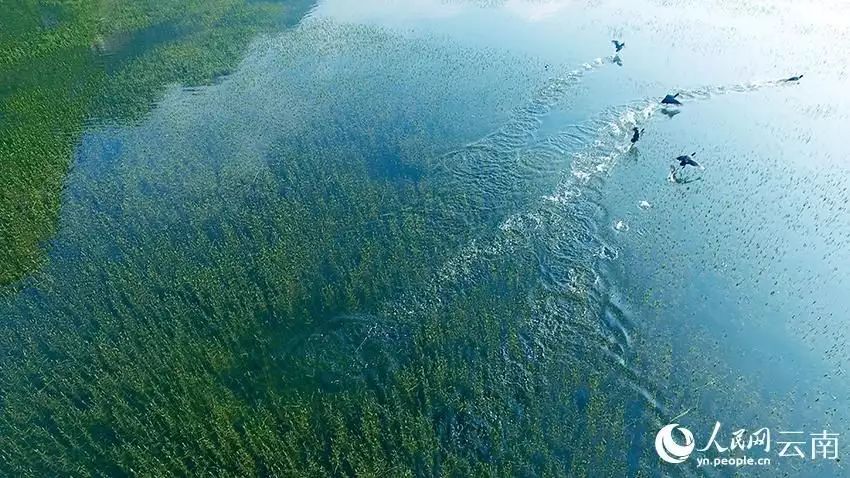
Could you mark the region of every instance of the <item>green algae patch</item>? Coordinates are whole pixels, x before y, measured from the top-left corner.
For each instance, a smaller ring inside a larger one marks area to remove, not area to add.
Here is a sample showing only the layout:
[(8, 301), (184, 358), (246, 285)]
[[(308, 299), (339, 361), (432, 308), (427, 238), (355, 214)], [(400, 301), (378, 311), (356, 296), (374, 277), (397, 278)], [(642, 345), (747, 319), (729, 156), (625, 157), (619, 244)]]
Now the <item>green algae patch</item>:
[(86, 2), (0, 1), (0, 132), (0, 285), (16, 282), (41, 266), (45, 259), (45, 244), (55, 232), (64, 179), (86, 121), (133, 121), (149, 111), (167, 84), (203, 85), (232, 70), (252, 37), (294, 23), (309, 7), (309, 3), (247, 2), (237, 0), (124, 2), (112, 0)]
[[(609, 363), (593, 355), (593, 342), (577, 350), (571, 327), (543, 313), (552, 301), (540, 284), (536, 245), (522, 238), (523, 230), (492, 225), (515, 210), (530, 207), (524, 196), (512, 195), (508, 211), (477, 207), (483, 199), (452, 179), (443, 153), (479, 136), (460, 120), (515, 103), (525, 87), (495, 89), (479, 77), (482, 71), (504, 71), (509, 61), (399, 38), (366, 28), (320, 24), (268, 40), (268, 50), (249, 55), (227, 81), (197, 92), (171, 90), (137, 126), (94, 128), (81, 137), (77, 160), (67, 182), (60, 229), (51, 247), (51, 262), (13, 296), (0, 298), (0, 381), (0, 476), (509, 476), (624, 475), (625, 466), (617, 457), (629, 437), (613, 433), (603, 454), (584, 457), (582, 451), (602, 449), (594, 433), (621, 429), (625, 414), (615, 389), (634, 396), (624, 385), (606, 379)], [(591, 329), (596, 320), (583, 296), (574, 298), (587, 317), (569, 317), (577, 330)], [(519, 71), (483, 76), (503, 85)], [(426, 67), (409, 67), (427, 57)], [(508, 99), (488, 97), (495, 90)], [(381, 75), (372, 74), (380, 59)]]

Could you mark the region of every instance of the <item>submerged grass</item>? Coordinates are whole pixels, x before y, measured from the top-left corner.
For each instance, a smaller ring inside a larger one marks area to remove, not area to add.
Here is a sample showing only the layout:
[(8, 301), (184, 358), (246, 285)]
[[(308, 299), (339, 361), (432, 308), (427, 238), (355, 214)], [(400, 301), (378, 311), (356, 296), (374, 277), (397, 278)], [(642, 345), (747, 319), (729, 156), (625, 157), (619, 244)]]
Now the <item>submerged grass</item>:
[[(615, 434), (603, 445), (595, 438), (623, 428), (623, 408), (606, 393), (605, 372), (568, 354), (561, 337), (536, 335), (533, 314), (537, 268), (531, 251), (520, 249), (468, 272), (476, 279), (442, 289), (435, 296), (416, 298), (466, 237), (444, 235), (440, 213), (452, 199), (428, 185), (413, 186), (370, 180), (364, 160), (341, 155), (285, 162), (253, 190), (247, 177), (219, 183), (199, 201), (182, 201), (175, 212), (185, 226), (144, 205), (150, 201), (141, 190), (116, 192), (106, 183), (92, 192), (92, 202), (105, 194), (123, 194), (122, 204), (141, 204), (141, 210), (102, 211), (64, 255), (76, 280), (45, 282), (24, 291), (17, 303), (3, 305), (10, 320), (0, 325), (3, 354), (0, 371), (0, 454), (6, 473), (16, 476), (70, 475), (367, 476), (552, 476), (624, 473), (625, 464), (604, 458), (626, 448), (628, 436)], [(114, 250), (104, 251), (104, 237), (115, 238)], [(294, 191), (294, 197), (281, 197), (280, 190)]]
[(85, 121), (93, 117), (108, 120), (133, 120), (146, 113), (167, 84), (178, 82), (189, 85), (206, 84), (233, 68), (248, 41), (257, 34), (295, 21), (310, 6), (305, 2), (245, 2), (241, 0), (188, 1), (152, 0), (129, 2), (106, 0), (70, 2), (35, 0), (5, 0), (0, 5), (0, 133), (0, 285), (14, 283), (44, 263), (44, 242), (54, 234), (63, 182)]
[[(618, 476), (632, 469), (622, 455), (639, 443), (626, 407), (642, 398), (608, 370), (614, 365), (594, 351), (594, 342), (577, 351), (564, 322), (597, 319), (587, 296), (553, 298), (541, 288), (536, 251), (528, 244), (452, 269), (453, 260), (477, 240), (486, 243), (499, 228), (482, 226), (498, 215), (483, 198), (422, 167), (434, 152), (422, 125), (406, 117), (402, 137), (386, 138), (363, 120), (345, 122), (342, 138), (282, 136), (265, 152), (259, 172), (237, 157), (217, 165), (202, 140), (190, 147), (139, 146), (114, 163), (79, 165), (79, 180), (68, 186), (64, 217), (72, 226), (52, 245), (50, 270), (24, 279), (17, 293), (0, 299), (0, 476)], [(88, 44), (54, 50), (55, 38), (33, 49), (32, 64), (42, 55), (45, 76), (50, 62), (74, 50), (80, 55), (51, 81), (79, 95), (53, 96), (39, 83), (7, 93), (3, 119), (21, 115), (3, 127), (20, 128), (22, 135), (3, 136), (22, 172), (7, 179), (44, 198), (45, 207), (23, 208), (15, 221), (44, 220), (41, 232), (16, 226), (22, 247), (32, 243), (32, 258), (19, 252), (15, 279), (39, 261), (38, 243), (53, 227), (55, 203), (71, 149), (84, 119), (93, 113), (129, 120), (146, 111), (161, 84), (176, 79), (203, 82), (224, 70), (237, 51), (234, 38), (184, 26), (173, 10), (146, 11), (144, 3), (121, 4), (113, 28), (149, 39), (158, 36), (147, 27), (165, 23), (164, 32), (186, 32), (179, 41), (158, 43), (149, 50), (94, 61)], [(576, 302), (571, 309), (588, 314), (540, 323), (540, 313), (552, 300)], [(237, 10), (194, 5), (201, 23), (222, 21)], [(37, 167), (36, 148), (54, 148), (55, 170)], [(370, 98), (371, 114), (394, 124), (393, 110)], [(100, 33), (94, 48), (106, 51), (123, 42)], [(40, 142), (37, 134), (63, 130), (65, 142)], [(381, 159), (369, 155), (385, 144), (406, 144)], [(26, 63), (15, 49), (7, 47), (4, 65)], [(62, 107), (74, 113), (40, 123)], [(61, 84), (66, 76), (91, 80)], [(369, 143), (354, 149), (352, 136)]]

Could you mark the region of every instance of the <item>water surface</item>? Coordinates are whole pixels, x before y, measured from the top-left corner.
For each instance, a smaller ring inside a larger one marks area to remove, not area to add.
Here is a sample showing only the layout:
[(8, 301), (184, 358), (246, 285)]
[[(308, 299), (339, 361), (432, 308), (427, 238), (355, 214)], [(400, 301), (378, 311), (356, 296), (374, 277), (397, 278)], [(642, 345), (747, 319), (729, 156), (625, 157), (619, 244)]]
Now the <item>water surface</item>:
[[(844, 64), (822, 58), (847, 56), (846, 6), (824, 2), (805, 10), (787, 2), (358, 2), (322, 1), (297, 26), (256, 38), (236, 70), (209, 87), (172, 86), (142, 120), (130, 123), (92, 119), (78, 146), (65, 189), (58, 232), (48, 245), (49, 263), (2, 302), (1, 449), (10, 473), (69, 473), (78, 466), (115, 476), (149, 474), (459, 476), (665, 476), (669, 475), (842, 476), (842, 462), (786, 459), (766, 468), (712, 469), (662, 464), (653, 447), (655, 432), (673, 419), (693, 430), (702, 446), (716, 420), (735, 428), (847, 432), (848, 355), (845, 319), (850, 306), (848, 180), (843, 131), (850, 112)], [(690, 184), (673, 184), (665, 180), (673, 157), (695, 151), (707, 170), (689, 173)], [(686, 105), (673, 118), (662, 114), (658, 99), (679, 90)], [(621, 66), (611, 63), (613, 37), (626, 39)], [(647, 129), (637, 148), (628, 149), (633, 126)], [(774, 81), (805, 72), (799, 85)]]

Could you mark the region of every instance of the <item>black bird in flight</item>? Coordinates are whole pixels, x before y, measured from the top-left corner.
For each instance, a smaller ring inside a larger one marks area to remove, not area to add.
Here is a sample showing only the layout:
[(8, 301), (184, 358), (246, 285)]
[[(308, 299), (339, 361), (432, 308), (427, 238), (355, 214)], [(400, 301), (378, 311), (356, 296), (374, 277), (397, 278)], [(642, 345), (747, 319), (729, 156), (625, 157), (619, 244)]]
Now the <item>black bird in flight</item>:
[(638, 141), (645, 130), (646, 129), (640, 129), (640, 131), (637, 127), (633, 127), (633, 135), (631, 139), (631, 142), (633, 146), (637, 141)]
[(675, 95), (671, 95), (669, 94), (664, 97), (661, 102), (662, 104), (673, 105), (682, 105), (682, 103), (676, 99), (680, 94), (681, 93), (676, 93)]
[(687, 166), (693, 166), (704, 170), (705, 168), (695, 161), (692, 157), (696, 155), (696, 152), (694, 152), (689, 155), (682, 155), (677, 157), (676, 159), (679, 163), (680, 168), (684, 169)]
[(625, 46), (625, 42), (621, 42), (617, 40), (612, 40), (613, 45), (614, 44), (616, 51), (616, 52), (620, 52)]

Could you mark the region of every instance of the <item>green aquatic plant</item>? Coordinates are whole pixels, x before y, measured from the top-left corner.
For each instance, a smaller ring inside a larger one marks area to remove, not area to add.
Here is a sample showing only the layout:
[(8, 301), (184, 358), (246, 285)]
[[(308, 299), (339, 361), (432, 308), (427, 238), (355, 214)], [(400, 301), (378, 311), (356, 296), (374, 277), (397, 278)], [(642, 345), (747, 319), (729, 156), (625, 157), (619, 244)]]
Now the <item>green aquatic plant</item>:
[[(484, 196), (475, 184), (459, 182), (447, 163), (479, 131), (449, 129), (469, 115), (499, 110), (483, 95), (461, 94), (481, 101), (451, 110), (439, 101), (463, 87), (457, 77), (478, 77), (489, 64), (469, 52), (450, 54), (425, 42), (401, 41), (377, 29), (321, 25), (293, 33), (269, 52), (279, 63), (243, 63), (248, 74), (231, 76), (234, 97), (220, 92), (224, 84), (198, 92), (205, 105), (225, 102), (218, 110), (190, 105), (186, 95), (167, 95), (138, 128), (94, 124), (78, 146), (80, 157), (65, 188), (61, 231), (51, 246), (51, 262), (0, 301), (0, 476), (602, 476), (651, 475), (658, 461), (644, 445), (664, 411), (640, 390), (637, 373), (617, 360), (616, 346), (601, 325), (589, 255), (575, 258), (576, 275), (568, 290), (553, 290), (541, 281), (541, 241), (535, 235), (546, 214), (535, 192), (521, 176)], [(81, 109), (124, 121), (137, 120), (157, 96), (151, 85), (174, 80), (172, 68), (198, 68), (197, 81), (225, 70), (216, 62), (190, 62), (198, 42), (216, 39), (173, 18), (175, 10), (145, 11), (143, 3), (122, 3), (121, 29), (143, 31), (149, 24), (163, 24), (181, 40), (114, 57), (102, 71), (117, 85), (108, 97), (89, 99)], [(426, 57), (440, 67), (416, 84), (399, 58)], [(422, 108), (405, 98), (403, 77), (426, 99)], [(376, 56), (385, 63), (371, 89), (360, 80), (371, 73)], [(534, 227), (499, 228), (514, 216), (539, 221)], [(664, 379), (673, 374), (673, 350), (660, 358)], [(678, 407), (692, 398), (679, 389), (669, 392)], [(123, 41), (102, 38), (94, 48), (106, 51)], [(278, 98), (280, 110), (260, 108)], [(350, 65), (345, 75), (327, 65)]]
[[(198, 147), (139, 147), (117, 164), (81, 165), (65, 211), (71, 227), (55, 245), (50, 274), (38, 274), (19, 295), (3, 299), (0, 329), (0, 454), (4, 473), (16, 476), (73, 475), (168, 475), (271, 476), (561, 475), (599, 469), (622, 474), (622, 466), (613, 460), (573, 458), (574, 449), (600, 447), (586, 430), (617, 429), (620, 406), (598, 391), (609, 386), (596, 364), (574, 356), (563, 337), (534, 324), (542, 301), (534, 252), (526, 246), (496, 257), (456, 262), (472, 242), (489, 242), (500, 229), (457, 226), (459, 210), (470, 202), (469, 194), (427, 168), (431, 141), (413, 141), (389, 162), (403, 164), (416, 180), (379, 174), (369, 153), (385, 142), (400, 143), (405, 130), (392, 137), (363, 135), (363, 141), (296, 149), (287, 135), (271, 143), (260, 171), (245, 167), (253, 157), (219, 164)], [(573, 391), (586, 387), (588, 399), (576, 400)], [(626, 438), (613, 436), (611, 450)], [(149, 161), (166, 153), (169, 161)], [(489, 211), (476, 220), (489, 221)]]
[(3, 3), (0, 19), (0, 155), (0, 262), (0, 285), (14, 283), (44, 263), (44, 245), (55, 231), (63, 182), (86, 120), (130, 120), (139, 118), (158, 100), (164, 86), (174, 83), (189, 85), (205, 85), (234, 68), (249, 41), (261, 32), (269, 32), (295, 22), (310, 6), (308, 2), (245, 2), (241, 0), (127, 2), (107, 0), (88, 2), (59, 2), (35, 0), (16, 0)]

